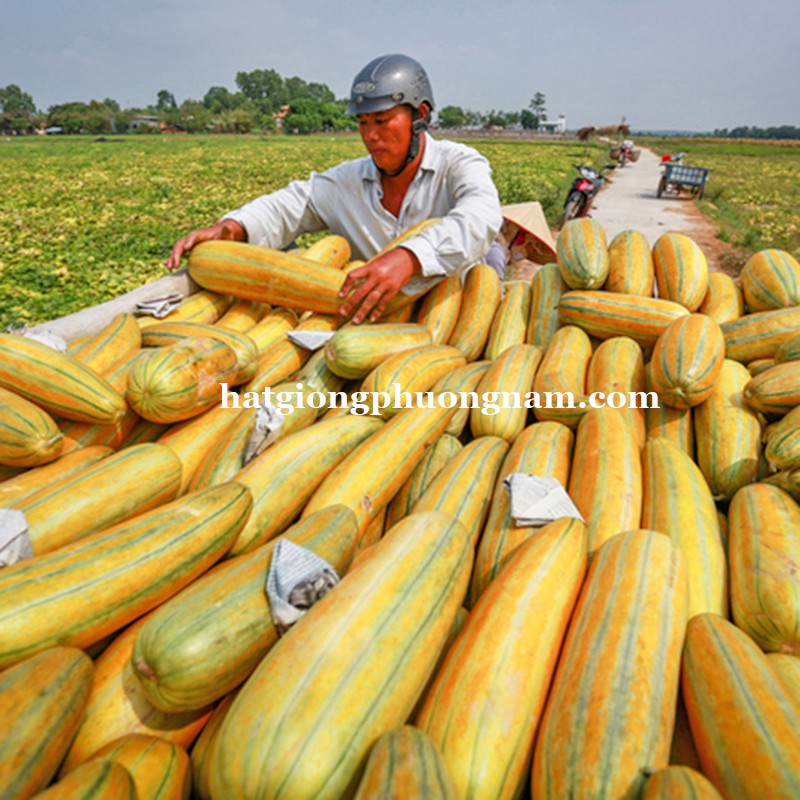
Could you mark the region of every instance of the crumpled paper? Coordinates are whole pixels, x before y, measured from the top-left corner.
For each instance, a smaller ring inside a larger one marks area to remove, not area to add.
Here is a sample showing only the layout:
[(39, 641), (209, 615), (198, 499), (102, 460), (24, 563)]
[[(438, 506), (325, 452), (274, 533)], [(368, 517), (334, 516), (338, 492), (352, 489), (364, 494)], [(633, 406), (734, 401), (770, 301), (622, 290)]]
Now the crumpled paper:
[(511, 515), (517, 527), (534, 526), (541, 526), (562, 517), (572, 517), (585, 521), (577, 508), (560, 482), (556, 478), (536, 476), (524, 473), (511, 473), (504, 480), (504, 485), (509, 494)]
[(280, 437), (284, 422), (284, 414), (273, 406), (263, 405), (256, 408), (254, 427), (244, 451), (243, 466), (247, 465)]
[(68, 348), (67, 342), (60, 336), (49, 331), (41, 331), (33, 332), (29, 330), (24, 330), (20, 333), (25, 337), (45, 345), (61, 353), (66, 353)]
[(13, 509), (0, 509), (0, 568), (11, 566), (21, 561), (33, 558), (34, 554), (32, 544), (29, 536), (27, 521), (23, 512)]
[(140, 315), (150, 315), (160, 319), (166, 316), (180, 304), (183, 298), (183, 293), (175, 292), (170, 294), (137, 303), (135, 309), (135, 314)]
[(339, 583), (340, 579), (334, 568), (325, 560), (311, 551), (285, 538), (279, 538), (275, 545), (265, 587), (273, 620), (278, 631), (281, 635), (305, 615), (308, 609)]
[(294, 343), (308, 350), (317, 350), (323, 347), (334, 334), (334, 332), (320, 331), (305, 331), (296, 330), (287, 332), (288, 338)]

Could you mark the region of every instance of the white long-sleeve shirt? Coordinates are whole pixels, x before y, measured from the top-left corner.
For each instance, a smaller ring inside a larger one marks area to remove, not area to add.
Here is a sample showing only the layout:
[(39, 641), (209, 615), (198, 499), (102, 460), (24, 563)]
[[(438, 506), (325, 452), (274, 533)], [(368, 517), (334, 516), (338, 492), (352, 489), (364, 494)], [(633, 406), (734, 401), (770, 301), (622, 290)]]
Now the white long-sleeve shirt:
[(260, 197), (223, 217), (235, 220), (245, 228), (249, 243), (279, 249), (288, 246), (299, 234), (327, 229), (348, 239), (354, 258), (367, 260), (412, 225), (432, 217), (442, 217), (440, 222), (404, 243), (403, 247), (414, 253), (421, 264), (421, 275), (415, 275), (402, 291), (416, 295), (446, 275), (463, 271), (483, 258), (500, 230), (502, 215), (488, 160), (471, 147), (424, 135), (425, 146), (420, 166), (406, 193), (397, 218), (381, 205), (382, 189), (379, 173), (370, 156), (346, 162), (320, 173), (312, 173), (309, 179), (291, 182), (287, 187)]

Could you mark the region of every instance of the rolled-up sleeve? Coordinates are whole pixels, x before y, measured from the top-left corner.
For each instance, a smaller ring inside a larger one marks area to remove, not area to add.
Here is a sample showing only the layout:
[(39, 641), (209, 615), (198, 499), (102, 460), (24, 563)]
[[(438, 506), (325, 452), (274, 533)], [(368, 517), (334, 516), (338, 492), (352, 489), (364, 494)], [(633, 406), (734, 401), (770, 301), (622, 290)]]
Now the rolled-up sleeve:
[(436, 164), (430, 178), (433, 184), (427, 188), (437, 198), (431, 210), (431, 216), (442, 216), (441, 221), (402, 245), (418, 257), (422, 272), (406, 288), (411, 295), (430, 285), (430, 280), (462, 271), (483, 259), (502, 227), (502, 215), (498, 194), (492, 179), (489, 161), (472, 148), (454, 145), (441, 153), (441, 163)]
[(224, 215), (221, 219), (231, 219), (242, 225), (247, 233), (247, 241), (252, 244), (279, 249), (288, 246), (300, 233), (324, 230), (326, 226), (319, 217), (312, 203), (312, 176), (309, 180), (292, 182), (286, 187), (275, 192), (261, 196), (239, 208)]

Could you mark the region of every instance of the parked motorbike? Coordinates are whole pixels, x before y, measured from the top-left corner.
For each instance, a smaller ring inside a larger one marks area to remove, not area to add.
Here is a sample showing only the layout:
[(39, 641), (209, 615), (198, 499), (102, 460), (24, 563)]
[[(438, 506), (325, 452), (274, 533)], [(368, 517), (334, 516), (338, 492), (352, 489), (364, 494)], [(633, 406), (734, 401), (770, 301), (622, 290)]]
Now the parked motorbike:
[(606, 178), (604, 173), (608, 170), (616, 168), (614, 164), (608, 164), (599, 172), (591, 167), (584, 165), (573, 165), (580, 175), (574, 179), (566, 198), (561, 221), (561, 226), (571, 219), (587, 216), (589, 212), (594, 198), (600, 190)]

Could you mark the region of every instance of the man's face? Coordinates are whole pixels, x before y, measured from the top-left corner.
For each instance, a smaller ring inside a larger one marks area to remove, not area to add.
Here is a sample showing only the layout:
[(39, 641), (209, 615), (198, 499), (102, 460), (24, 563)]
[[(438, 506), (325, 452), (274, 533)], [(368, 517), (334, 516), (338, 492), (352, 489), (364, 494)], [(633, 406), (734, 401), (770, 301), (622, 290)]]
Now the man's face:
[(410, 108), (406, 106), (396, 106), (385, 111), (359, 114), (357, 118), (362, 141), (378, 167), (389, 173), (395, 172), (404, 162), (411, 140), (412, 117)]

